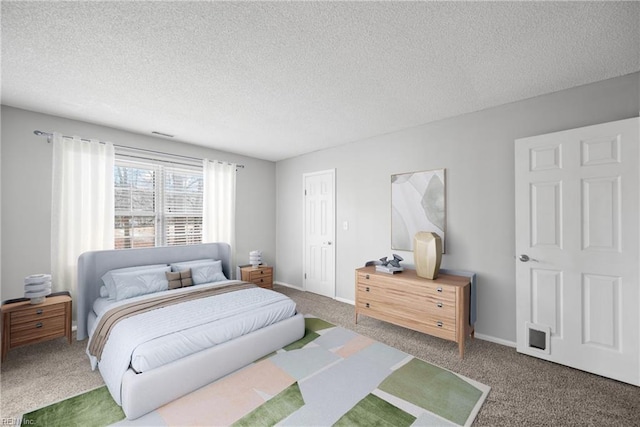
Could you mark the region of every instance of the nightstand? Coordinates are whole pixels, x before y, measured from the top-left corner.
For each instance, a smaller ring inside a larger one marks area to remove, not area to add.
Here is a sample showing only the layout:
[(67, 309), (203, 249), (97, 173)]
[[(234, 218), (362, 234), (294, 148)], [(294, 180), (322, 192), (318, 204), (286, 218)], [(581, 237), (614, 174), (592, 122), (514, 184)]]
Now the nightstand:
[(261, 287), (269, 289), (273, 289), (273, 267), (269, 266), (259, 266), (255, 267), (249, 266), (245, 266), (240, 268), (241, 274), (241, 280), (253, 283)]
[(72, 301), (69, 295), (59, 295), (46, 298), (44, 303), (32, 305), (29, 301), (25, 301), (3, 304), (1, 308), (2, 318), (2, 350), (1, 361), (5, 360), (9, 350), (17, 347), (41, 342), (66, 336), (70, 345), (72, 341), (71, 323), (72, 319)]

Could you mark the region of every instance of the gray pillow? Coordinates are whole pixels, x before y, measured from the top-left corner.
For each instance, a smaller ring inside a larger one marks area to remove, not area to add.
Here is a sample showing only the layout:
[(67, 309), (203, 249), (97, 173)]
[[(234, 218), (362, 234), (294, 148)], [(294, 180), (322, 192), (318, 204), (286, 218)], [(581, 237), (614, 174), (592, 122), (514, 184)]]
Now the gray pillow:
[(113, 273), (117, 273), (133, 271), (139, 271), (161, 267), (166, 267), (168, 264), (156, 264), (154, 265), (149, 265), (135, 266), (117, 269), (111, 270), (106, 273), (102, 276), (102, 280), (107, 289), (109, 299), (116, 299), (116, 295), (115, 284), (112, 277)]
[(113, 273), (112, 277), (115, 284), (117, 301), (147, 294), (163, 291), (168, 289), (168, 282), (165, 273), (170, 271), (170, 267), (166, 266), (153, 269), (128, 271), (129, 272), (121, 272)]

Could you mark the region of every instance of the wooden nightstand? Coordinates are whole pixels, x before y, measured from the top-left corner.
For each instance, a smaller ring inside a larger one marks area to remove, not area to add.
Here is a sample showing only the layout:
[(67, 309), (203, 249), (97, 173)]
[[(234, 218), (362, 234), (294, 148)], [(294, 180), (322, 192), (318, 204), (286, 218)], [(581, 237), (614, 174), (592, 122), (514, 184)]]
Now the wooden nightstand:
[(250, 266), (240, 267), (241, 275), (241, 280), (253, 283), (261, 287), (269, 289), (273, 289), (273, 267), (269, 266), (260, 266), (254, 267)]
[(1, 306), (2, 320), (2, 351), (1, 360), (4, 361), (9, 350), (17, 347), (41, 342), (66, 336), (70, 345), (72, 341), (71, 323), (72, 319), (72, 301), (70, 296), (64, 295), (47, 297), (44, 303), (32, 305), (29, 301), (24, 301), (5, 304)]

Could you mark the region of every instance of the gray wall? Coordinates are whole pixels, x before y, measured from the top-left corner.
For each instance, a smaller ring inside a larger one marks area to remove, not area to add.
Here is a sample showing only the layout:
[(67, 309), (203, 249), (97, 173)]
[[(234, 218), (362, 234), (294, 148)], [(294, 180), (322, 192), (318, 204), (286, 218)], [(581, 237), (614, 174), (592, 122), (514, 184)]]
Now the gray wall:
[(52, 147), (46, 140), (33, 134), (33, 130), (56, 131), (65, 134), (110, 141), (115, 144), (157, 150), (169, 153), (223, 160), (244, 164), (245, 168), (237, 172), (236, 262), (241, 264), (248, 263), (248, 252), (253, 249), (261, 249), (266, 263), (275, 263), (275, 163), (271, 162), (208, 149), (198, 146), (122, 131), (115, 129), (14, 108), (3, 105), (1, 111), (2, 126), (0, 151), (1, 159), (1, 266), (1, 300), (23, 296), (23, 280), (28, 274), (50, 272), (51, 174)]
[[(446, 253), (443, 257), (443, 267), (476, 271), (479, 277), (477, 334), (499, 342), (514, 343), (516, 338), (515, 252), (514, 139), (638, 116), (640, 109), (640, 73), (630, 75), (530, 99), (413, 128), (278, 162), (276, 166), (277, 210), (277, 235), (276, 280), (297, 287), (302, 287), (302, 174), (336, 168), (336, 229), (336, 298), (347, 301), (354, 301), (354, 270), (365, 262), (392, 254), (390, 240), (390, 176), (397, 173), (446, 168)], [(413, 263), (413, 253), (395, 251), (405, 258), (405, 266)], [(344, 221), (350, 222), (348, 231), (341, 229)]]

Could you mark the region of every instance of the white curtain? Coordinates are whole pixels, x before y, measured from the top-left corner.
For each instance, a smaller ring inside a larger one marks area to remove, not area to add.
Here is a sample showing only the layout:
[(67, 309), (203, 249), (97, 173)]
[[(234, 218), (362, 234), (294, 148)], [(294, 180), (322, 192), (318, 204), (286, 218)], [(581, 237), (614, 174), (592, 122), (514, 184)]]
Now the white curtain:
[(54, 132), (53, 139), (52, 210), (51, 262), (53, 287), (56, 291), (67, 290), (75, 297), (77, 286), (77, 261), (80, 254), (91, 250), (112, 249), (114, 245), (114, 146), (110, 143), (101, 143), (96, 140), (82, 140), (78, 137), (68, 138)]
[(235, 242), (235, 220), (236, 164), (205, 159), (203, 159), (203, 168), (204, 189), (203, 200), (203, 243), (224, 242), (229, 243), (232, 249), (231, 253), (234, 254)]

